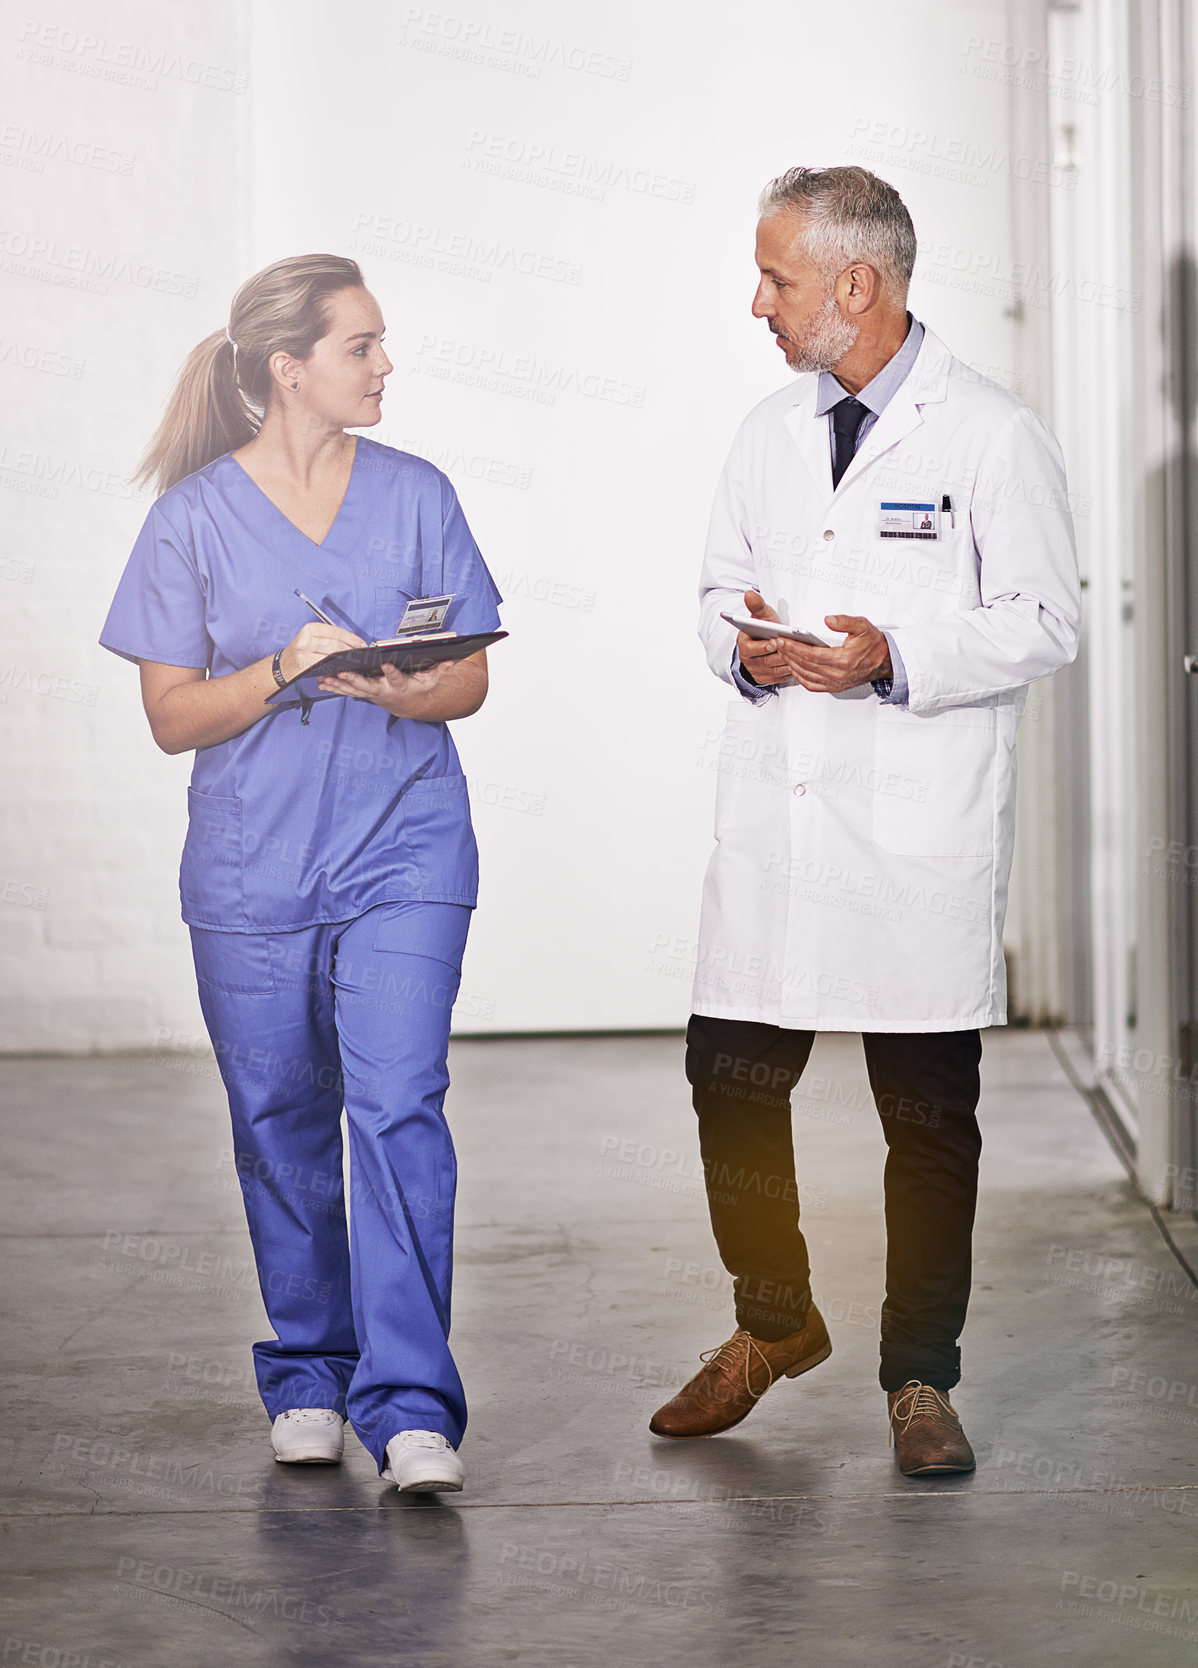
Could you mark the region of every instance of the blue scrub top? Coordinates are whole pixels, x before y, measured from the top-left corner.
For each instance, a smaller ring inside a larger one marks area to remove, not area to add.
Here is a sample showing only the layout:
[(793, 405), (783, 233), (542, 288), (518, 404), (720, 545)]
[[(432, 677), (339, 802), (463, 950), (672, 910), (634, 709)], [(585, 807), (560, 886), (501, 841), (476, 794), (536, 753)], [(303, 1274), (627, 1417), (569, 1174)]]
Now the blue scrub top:
[[(397, 718), (366, 702), (331, 697), (312, 704), (306, 725), (298, 705), (275, 708), (241, 735), (197, 751), (189, 792), (189, 824), (180, 873), (182, 915), (189, 925), (223, 931), (274, 932), (351, 919), (380, 903), (410, 900), (476, 904), (477, 857), (464, 776), (447, 725)], [(497, 629), (499, 596), (448, 480), (430, 463), (359, 436), (346, 495), (323, 544), (317, 546), (296, 528), (228, 453), (175, 485), (150, 510), (118, 586), (99, 641), (124, 658), (206, 669), (213, 678), (242, 668), (286, 645), (314, 616), (294, 594), (297, 588), (323, 607), (326, 598), (373, 639), (392, 635), (408, 599), (453, 592), (459, 598), (450, 625), (461, 634)]]

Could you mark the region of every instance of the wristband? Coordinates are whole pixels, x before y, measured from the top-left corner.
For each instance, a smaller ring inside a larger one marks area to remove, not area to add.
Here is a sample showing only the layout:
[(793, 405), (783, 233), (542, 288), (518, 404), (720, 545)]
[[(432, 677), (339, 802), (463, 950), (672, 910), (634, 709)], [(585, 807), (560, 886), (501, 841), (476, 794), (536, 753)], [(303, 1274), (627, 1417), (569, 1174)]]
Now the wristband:
[(285, 688), (287, 684), (287, 679), (282, 675), (281, 668), (281, 657), (283, 650), (281, 648), (275, 652), (272, 663), (272, 673), (276, 683), (280, 689)]

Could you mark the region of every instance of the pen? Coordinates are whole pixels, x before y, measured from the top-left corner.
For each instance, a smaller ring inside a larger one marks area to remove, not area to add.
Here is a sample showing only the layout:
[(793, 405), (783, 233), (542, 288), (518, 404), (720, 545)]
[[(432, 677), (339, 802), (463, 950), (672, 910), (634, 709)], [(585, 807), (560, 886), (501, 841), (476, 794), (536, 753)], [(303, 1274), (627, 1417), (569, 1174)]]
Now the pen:
[(950, 520), (950, 526), (955, 529), (955, 514), (954, 514), (950, 495), (946, 494), (942, 497), (941, 513), (948, 513)]
[(297, 588), (293, 593), (323, 621), (332, 626), (337, 627), (337, 622), (333, 620)]

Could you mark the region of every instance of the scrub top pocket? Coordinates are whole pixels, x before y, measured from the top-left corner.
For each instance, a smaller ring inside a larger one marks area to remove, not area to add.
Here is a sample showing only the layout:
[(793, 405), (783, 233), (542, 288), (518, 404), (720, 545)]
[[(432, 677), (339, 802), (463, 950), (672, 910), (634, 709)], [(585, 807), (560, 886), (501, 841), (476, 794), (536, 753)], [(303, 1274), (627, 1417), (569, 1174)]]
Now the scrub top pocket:
[(242, 803), (239, 797), (210, 795), (188, 787), (189, 826), (183, 850), (179, 881), (183, 915), (190, 922), (226, 930), (246, 926), (242, 813)]
[(464, 775), (456, 774), (438, 777), (424, 777), (410, 784), (401, 798), (406, 844), (420, 874), (422, 898), (429, 901), (447, 901), (475, 905), (478, 885), (478, 852), (470, 818), (468, 791)]
[(374, 609), (372, 624), (376, 635), (381, 638), (389, 638), (395, 635), (400, 621), (409, 602), (413, 601), (420, 593), (414, 584), (409, 590), (393, 586), (377, 586), (375, 590)]

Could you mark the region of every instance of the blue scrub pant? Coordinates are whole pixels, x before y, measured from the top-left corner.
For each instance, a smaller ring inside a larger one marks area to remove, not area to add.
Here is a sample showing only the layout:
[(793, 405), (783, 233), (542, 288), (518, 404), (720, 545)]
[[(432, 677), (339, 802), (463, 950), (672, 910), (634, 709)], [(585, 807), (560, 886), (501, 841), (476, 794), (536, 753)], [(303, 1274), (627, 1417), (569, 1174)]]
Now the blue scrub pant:
[[(354, 920), (275, 934), (240, 934), (191, 929), (201, 1006), (229, 1098), (235, 1154), (265, 1307), (278, 1338), (253, 1346), (259, 1389), (270, 1417), (288, 1408), (326, 1407), (346, 1415), (382, 1471), (387, 1440), (408, 1427), (440, 1432), (456, 1448), (467, 1424), (463, 1387), (448, 1346), (456, 1159), (443, 1111), (449, 1030), (471, 910), (458, 904), (403, 902), (378, 906)], [(347, 1236), (340, 1120), (344, 1104), (350, 1143), (350, 1230)]]

